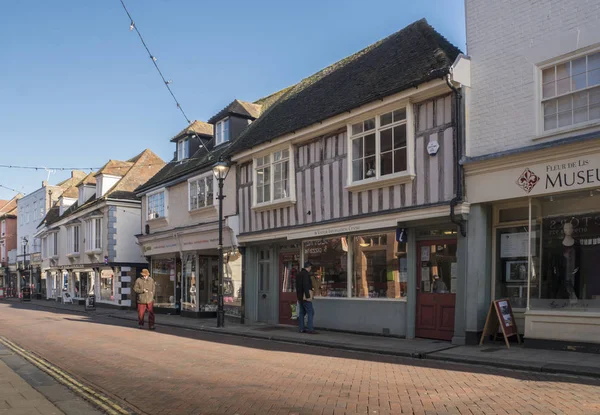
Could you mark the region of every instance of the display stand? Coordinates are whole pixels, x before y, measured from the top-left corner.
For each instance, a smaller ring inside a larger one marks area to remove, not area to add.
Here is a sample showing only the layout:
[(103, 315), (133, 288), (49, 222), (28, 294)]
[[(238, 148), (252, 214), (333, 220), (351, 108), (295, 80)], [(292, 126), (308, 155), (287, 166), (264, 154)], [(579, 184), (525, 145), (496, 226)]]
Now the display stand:
[(502, 332), (507, 348), (510, 348), (508, 337), (517, 336), (517, 340), (520, 345), (521, 341), (513, 314), (511, 305), (508, 299), (501, 299), (491, 302), (482, 335), (480, 341), (480, 347), (484, 342), (485, 338), (490, 335), (494, 335), (493, 341), (496, 342), (499, 327)]

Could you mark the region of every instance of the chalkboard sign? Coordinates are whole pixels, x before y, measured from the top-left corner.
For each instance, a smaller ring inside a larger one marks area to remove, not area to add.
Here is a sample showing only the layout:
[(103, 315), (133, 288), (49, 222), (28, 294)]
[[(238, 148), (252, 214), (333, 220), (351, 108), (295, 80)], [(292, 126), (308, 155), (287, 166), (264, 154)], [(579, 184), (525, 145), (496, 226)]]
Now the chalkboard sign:
[(31, 301), (31, 288), (29, 287), (23, 287), (22, 290), (22, 301)]
[(494, 334), (494, 342), (497, 337), (499, 329), (501, 330), (507, 347), (510, 348), (508, 338), (516, 335), (519, 345), (521, 342), (516, 323), (510, 302), (508, 299), (500, 299), (491, 303), (479, 345), (483, 344), (485, 337)]
[(96, 309), (95, 302), (95, 295), (89, 295), (86, 299), (85, 305), (86, 311), (89, 310), (94, 310)]

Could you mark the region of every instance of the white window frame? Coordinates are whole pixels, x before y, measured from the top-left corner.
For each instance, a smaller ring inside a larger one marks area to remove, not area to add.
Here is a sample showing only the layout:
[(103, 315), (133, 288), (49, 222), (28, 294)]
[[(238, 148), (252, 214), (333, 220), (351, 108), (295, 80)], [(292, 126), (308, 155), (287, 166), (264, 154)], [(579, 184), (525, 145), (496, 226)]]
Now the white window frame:
[[(68, 255), (75, 256), (79, 254), (81, 249), (81, 225), (71, 225), (67, 230), (67, 235), (68, 243), (67, 241)], [(75, 231), (77, 228), (77, 235), (75, 235)]]
[(5, 262), (6, 258), (6, 247), (4, 243), (1, 243), (0, 246), (0, 262)]
[[(414, 166), (414, 141), (415, 141), (413, 104), (409, 101), (397, 102), (370, 112), (347, 122), (347, 131), (346, 135), (347, 145), (347, 182), (346, 189), (350, 191), (360, 191), (384, 187), (392, 185), (411, 182), (415, 177)], [(381, 160), (381, 151), (380, 132), (401, 124), (406, 124), (406, 157), (407, 169), (404, 171), (383, 176), (380, 174)], [(352, 161), (354, 158), (352, 150), (352, 140), (357, 137), (366, 135), (375, 133), (375, 176), (361, 180), (353, 181), (353, 168)], [(404, 109), (406, 112), (406, 116), (405, 121), (393, 122), (382, 127), (380, 117), (387, 113)], [(352, 135), (352, 126), (370, 119), (375, 118), (375, 128), (371, 130), (367, 134), (363, 133)]]
[[(296, 203), (295, 163), (294, 146), (290, 143), (283, 146), (280, 146), (270, 150), (258, 153), (253, 156), (252, 171), (252, 178), (253, 182), (252, 189), (252, 208), (258, 210), (276, 208), (289, 206)], [(288, 162), (288, 178), (289, 196), (278, 199), (274, 199), (274, 164), (278, 163), (273, 161), (273, 154), (287, 149), (289, 155)], [(257, 166), (257, 160), (265, 156), (269, 156), (270, 178), (270, 200), (257, 203), (257, 168), (262, 168)]]
[[(209, 172), (204, 174), (197, 176), (188, 179), (188, 211), (192, 212), (204, 210), (208, 210), (213, 209), (217, 207), (217, 196), (215, 191), (217, 188), (217, 184), (213, 172)], [(208, 192), (205, 192), (205, 206), (195, 207), (192, 206), (192, 186), (200, 180), (211, 181), (212, 185), (212, 204), (208, 205), (206, 203), (208, 200)]]
[(94, 253), (98, 253), (102, 252), (102, 224), (103, 220), (102, 216), (94, 216), (85, 220), (85, 251), (87, 254)]
[[(215, 145), (219, 145), (229, 141), (230, 139), (230, 131), (231, 125), (229, 116), (216, 123), (215, 128)], [(225, 137), (225, 132), (227, 133)], [(227, 126), (227, 128), (224, 127)]]
[(49, 235), (50, 239), (49, 254), (50, 258), (58, 258), (59, 254), (58, 246), (59, 240), (58, 236), (58, 231), (54, 231)]
[(177, 161), (181, 161), (190, 157), (189, 151), (190, 153), (190, 143), (188, 138), (184, 138), (186, 139), (182, 139), (177, 142)]
[[(157, 220), (162, 219), (168, 219), (168, 193), (167, 188), (164, 187), (151, 192), (146, 195), (146, 204), (145, 208), (146, 212), (145, 211), (147, 221)], [(164, 192), (164, 215), (157, 217), (149, 211), (150, 203), (150, 199), (151, 197), (161, 193)]]
[(2, 220), (1, 225), (1, 234), (0, 234), (1, 236), (5, 236), (6, 232), (6, 220)]
[[(561, 58), (552, 60), (541, 65), (536, 68), (537, 88), (535, 97), (536, 101), (537, 115), (537, 137), (543, 137), (557, 135), (566, 132), (588, 128), (592, 126), (596, 126), (600, 124), (600, 119), (591, 120), (575, 124), (559, 127), (557, 122), (557, 128), (546, 130), (544, 128), (545, 119), (544, 114), (544, 102), (555, 100), (561, 97), (573, 96), (577, 93), (600, 88), (600, 85), (588, 87), (562, 94), (556, 94), (552, 97), (548, 98), (543, 98), (543, 71), (549, 68), (557, 66), (586, 56), (595, 54), (600, 52), (600, 46), (593, 49), (578, 53), (568, 55)], [(571, 108), (572, 114), (574, 118), (573, 111), (573, 104)], [(588, 100), (588, 116), (589, 114), (589, 98)]]

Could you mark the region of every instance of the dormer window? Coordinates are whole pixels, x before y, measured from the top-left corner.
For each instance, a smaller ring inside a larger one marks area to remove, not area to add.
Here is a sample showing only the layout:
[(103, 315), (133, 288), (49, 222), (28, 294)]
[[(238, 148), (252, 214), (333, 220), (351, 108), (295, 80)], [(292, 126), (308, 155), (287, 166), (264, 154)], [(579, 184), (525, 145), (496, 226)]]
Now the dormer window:
[(215, 130), (216, 145), (219, 145), (229, 141), (229, 118), (224, 119), (216, 123)]
[(189, 139), (182, 139), (177, 142), (177, 161), (180, 161), (186, 159), (190, 157), (189, 152)]

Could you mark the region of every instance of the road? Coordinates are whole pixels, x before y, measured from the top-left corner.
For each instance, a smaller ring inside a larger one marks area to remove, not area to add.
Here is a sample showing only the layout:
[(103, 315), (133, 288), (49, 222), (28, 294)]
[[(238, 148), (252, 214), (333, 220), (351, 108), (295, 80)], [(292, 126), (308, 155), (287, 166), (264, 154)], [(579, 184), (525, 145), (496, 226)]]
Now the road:
[(600, 414), (600, 380), (522, 372), (340, 351), (331, 349), (288, 344), (158, 326), (158, 331), (138, 330), (131, 322), (46, 309), (36, 309), (0, 302), (0, 335), (39, 355), (64, 370), (88, 382), (100, 391), (129, 403), (141, 413), (154, 414), (412, 414)]

